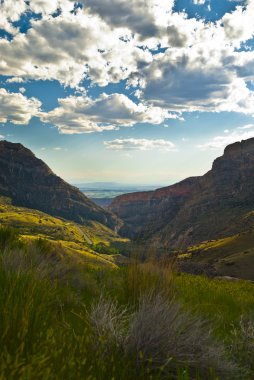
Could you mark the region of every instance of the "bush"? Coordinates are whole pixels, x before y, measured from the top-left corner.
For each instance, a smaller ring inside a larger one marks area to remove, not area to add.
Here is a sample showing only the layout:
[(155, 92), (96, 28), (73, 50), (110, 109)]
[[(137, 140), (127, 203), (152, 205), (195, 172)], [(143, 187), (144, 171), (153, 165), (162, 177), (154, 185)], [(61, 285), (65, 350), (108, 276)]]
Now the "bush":
[(137, 310), (133, 314), (129, 313), (129, 317), (126, 309), (119, 307), (114, 301), (101, 298), (97, 304), (93, 306), (89, 318), (94, 334), (94, 341), (102, 347), (104, 352), (109, 352), (117, 348), (121, 351), (127, 360), (134, 360), (138, 368), (144, 365), (151, 369), (163, 372), (165, 376), (176, 376), (178, 369), (187, 366), (190, 374), (194, 374), (198, 371), (208, 379), (213, 370), (224, 378), (232, 379), (232, 373), (237, 379), (237, 369), (226, 357), (223, 347), (212, 339), (209, 330), (208, 324), (200, 319), (191, 315), (182, 309), (178, 303), (166, 299), (164, 294), (150, 294), (144, 295), (140, 298)]
[(94, 341), (96, 344), (104, 353), (109, 354), (112, 350), (117, 349), (122, 346), (123, 342), (125, 338), (126, 330), (128, 323), (128, 316), (127, 309), (123, 307), (118, 306), (117, 303), (104, 298), (105, 297), (100, 296), (99, 300), (95, 303), (92, 304), (91, 310), (88, 314), (88, 319), (92, 328), (95, 339)]

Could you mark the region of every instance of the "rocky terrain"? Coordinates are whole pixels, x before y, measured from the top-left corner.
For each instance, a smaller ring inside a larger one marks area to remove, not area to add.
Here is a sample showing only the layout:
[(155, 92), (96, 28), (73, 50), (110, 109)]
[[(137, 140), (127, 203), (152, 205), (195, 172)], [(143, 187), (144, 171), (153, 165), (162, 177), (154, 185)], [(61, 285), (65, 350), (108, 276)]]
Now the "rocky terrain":
[(152, 235), (162, 229), (170, 221), (174, 219), (186, 202), (192, 195), (197, 183), (197, 177), (193, 177), (171, 186), (152, 191), (132, 193), (120, 196), (115, 198), (109, 208), (124, 221), (124, 224), (120, 231), (123, 234), (130, 237), (142, 237)]
[(254, 224), (252, 212), (254, 208), (254, 138), (228, 145), (225, 150), (223, 156), (216, 159), (210, 171), (203, 176), (199, 177), (189, 178), (177, 184), (154, 191), (123, 195), (118, 197), (112, 202), (110, 209), (125, 222), (120, 231), (123, 235), (138, 238), (151, 238), (167, 247), (181, 249), (193, 244), (206, 240), (229, 236), (247, 229)]
[(16, 144), (5, 141), (0, 141), (0, 195), (10, 197), (15, 205), (39, 210), (52, 215), (75, 221), (81, 224), (89, 220), (97, 221), (110, 227), (114, 228), (116, 224), (116, 219), (110, 212), (103, 209), (95, 204), (76, 188), (70, 185), (54, 174), (48, 166), (41, 160), (37, 158), (31, 151), (20, 144)]

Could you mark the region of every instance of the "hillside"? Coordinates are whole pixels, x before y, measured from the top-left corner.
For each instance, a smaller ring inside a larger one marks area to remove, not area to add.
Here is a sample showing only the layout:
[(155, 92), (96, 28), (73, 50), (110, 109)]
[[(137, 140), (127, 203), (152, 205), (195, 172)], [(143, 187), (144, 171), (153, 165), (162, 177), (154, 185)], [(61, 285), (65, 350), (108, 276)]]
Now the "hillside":
[(246, 231), (222, 239), (205, 241), (198, 245), (189, 247), (179, 255), (179, 259), (178, 263), (180, 269), (186, 272), (198, 274), (206, 274), (214, 276), (228, 276), (234, 278), (239, 278), (254, 281), (254, 226)]
[(80, 223), (83, 223), (90, 220), (99, 222), (111, 228), (115, 227), (117, 223), (116, 218), (109, 212), (96, 205), (81, 192), (76, 188), (70, 185), (54, 174), (50, 168), (41, 160), (35, 157), (35, 155), (21, 144), (16, 144), (5, 141), (0, 141), (0, 195), (11, 198), (14, 205), (35, 209), (42, 211), (54, 216), (60, 217)]
[(233, 235), (246, 230), (253, 224), (253, 217), (251, 213), (254, 208), (254, 197), (253, 193), (254, 179), (253, 173), (254, 169), (254, 138), (228, 145), (225, 150), (223, 156), (216, 159), (210, 171), (203, 176), (189, 178), (177, 184), (154, 191), (123, 195), (116, 198), (110, 206), (110, 210), (118, 215), (125, 222), (120, 231), (123, 235), (138, 238), (151, 238), (160, 245), (172, 248), (183, 249), (190, 245), (194, 245), (206, 240), (222, 238)]
[(111, 204), (109, 208), (124, 221), (124, 224), (120, 230), (120, 232), (124, 235), (132, 237), (148, 237), (156, 232), (161, 230), (168, 222), (174, 218), (186, 202), (192, 195), (197, 183), (197, 177), (187, 179), (169, 187), (161, 188), (154, 191), (141, 192), (131, 193), (116, 197)]
[[(54, 217), (40, 211), (12, 205), (10, 199), (4, 197), (0, 197), (0, 226), (8, 226), (16, 229), (22, 237), (24, 241), (32, 241), (40, 238), (56, 246), (60, 246), (66, 257), (70, 256), (76, 261), (80, 262), (88, 267), (99, 268), (105, 267), (110, 268), (116, 268), (118, 263), (122, 263), (125, 259), (118, 253), (118, 250), (113, 251), (111, 246), (125, 245), (128, 241), (120, 237), (113, 231), (107, 227), (97, 222), (93, 221), (88, 222), (82, 225), (59, 218)], [(104, 248), (104, 253), (97, 252), (101, 244)]]

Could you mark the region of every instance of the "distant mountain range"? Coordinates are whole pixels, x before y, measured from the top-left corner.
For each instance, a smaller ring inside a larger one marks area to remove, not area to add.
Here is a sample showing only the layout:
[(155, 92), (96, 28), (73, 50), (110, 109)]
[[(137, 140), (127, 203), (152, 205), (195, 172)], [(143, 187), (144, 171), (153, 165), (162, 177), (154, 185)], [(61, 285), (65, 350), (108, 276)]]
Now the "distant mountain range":
[(104, 207), (104, 208), (109, 206), (114, 198), (118, 196), (123, 194), (136, 192), (140, 191), (144, 191), (153, 190), (159, 187), (155, 185), (148, 185), (128, 184), (113, 182), (95, 182), (91, 183), (75, 184), (84, 194), (98, 205)]
[(220, 238), (244, 231), (254, 224), (254, 138), (226, 146), (223, 156), (216, 159), (210, 171), (203, 176), (189, 178), (174, 185), (147, 192), (139, 192), (120, 196), (114, 199), (110, 207), (111, 211), (125, 222), (120, 230), (121, 234), (134, 238), (151, 239), (161, 245), (176, 249), (183, 249), (193, 244), (197, 244), (206, 240)]
[(94, 203), (83, 194), (80, 190), (75, 187), (70, 185), (54, 174), (48, 166), (41, 160), (37, 158), (31, 151), (20, 144), (16, 144), (5, 141), (0, 141), (0, 194), (10, 198), (15, 205), (34, 209), (42, 211), (54, 216), (61, 217), (81, 223), (91, 220), (97, 221), (112, 228), (116, 226), (117, 222), (116, 217), (110, 212), (103, 209)]
[(75, 186), (82, 190), (84, 189), (91, 190), (124, 190), (131, 190), (131, 191), (135, 189), (146, 190), (150, 189), (149, 190), (158, 188), (160, 186), (153, 184), (149, 185), (139, 184), (117, 183), (119, 182), (90, 182), (86, 183), (81, 183), (75, 184)]

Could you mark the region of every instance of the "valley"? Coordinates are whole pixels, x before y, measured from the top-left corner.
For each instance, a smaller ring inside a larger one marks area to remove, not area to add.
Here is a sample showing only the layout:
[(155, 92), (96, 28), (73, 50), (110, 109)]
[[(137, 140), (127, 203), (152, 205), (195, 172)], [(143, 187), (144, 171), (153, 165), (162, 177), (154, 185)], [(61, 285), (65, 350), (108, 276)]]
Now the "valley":
[[(110, 378), (133, 379), (203, 379), (251, 379), (254, 373), (254, 368), (250, 358), (254, 353), (252, 343), (254, 292), (254, 228), (252, 194), (252, 171), (254, 160), (254, 140), (251, 139), (226, 148), (224, 155), (214, 162), (212, 170), (202, 177), (189, 178), (169, 187), (120, 195), (106, 209), (96, 205), (77, 189), (64, 182), (28, 150), (19, 144), (0, 142), (0, 284), (1, 288), (0, 305), (4, 313), (0, 313), (0, 340), (6, 351), (0, 355), (0, 379), (22, 380), (63, 378), (105, 380)], [(110, 362), (104, 358), (110, 354)]]

